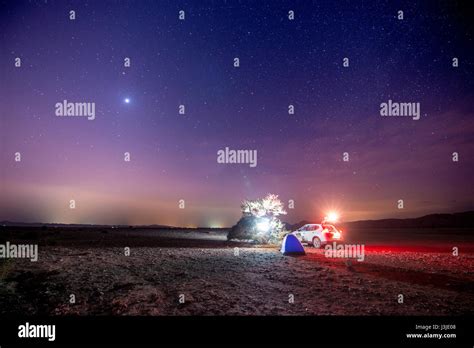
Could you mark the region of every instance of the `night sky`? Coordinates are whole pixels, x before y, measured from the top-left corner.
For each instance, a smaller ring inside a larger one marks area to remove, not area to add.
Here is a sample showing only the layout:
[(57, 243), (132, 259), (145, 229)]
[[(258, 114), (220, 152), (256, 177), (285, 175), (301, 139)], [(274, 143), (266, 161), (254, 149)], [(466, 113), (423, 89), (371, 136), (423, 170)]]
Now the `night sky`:
[[(230, 226), (240, 218), (240, 201), (275, 193), (286, 203), (293, 199), (295, 204), (284, 221), (318, 220), (329, 209), (340, 210), (343, 220), (412, 217), (432, 213), (474, 210), (473, 33), (468, 11), (455, 1), (427, 1), (417, 5), (410, 1), (272, 1), (135, 1), (2, 1), (0, 11), (1, 183), (0, 220), (14, 221), (113, 224), (165, 224), (179, 226)], [(95, 102), (95, 119), (55, 116), (56, 102)], [(217, 163), (217, 151), (225, 148), (258, 150), (258, 165)], [(420, 103), (421, 118), (380, 116), (380, 104), (388, 101)], [(124, 67), (124, 58), (131, 58), (131, 67)], [(180, 9), (185, 11), (185, 21), (178, 18)], [(295, 114), (288, 114), (288, 105), (294, 105)], [(124, 161), (124, 152), (130, 152), (131, 161)], [(287, 17), (291, 9), (296, 14), (293, 21)], [(398, 10), (403, 10), (404, 20), (397, 19)], [(404, 209), (398, 209), (398, 199), (404, 200)], [(76, 201), (76, 209), (68, 207), (71, 199)], [(21, 67), (15, 67), (15, 58), (21, 58)], [(179, 105), (185, 105), (185, 114), (179, 114)], [(74, 9), (76, 18), (71, 21), (69, 11)], [(349, 58), (349, 67), (342, 66), (345, 57)], [(343, 161), (343, 152), (349, 153), (349, 161)], [(240, 59), (240, 67), (234, 67), (235, 57)], [(453, 161), (453, 152), (458, 152), (458, 162)], [(21, 153), (21, 161), (16, 161), (15, 153)], [(460, 66), (452, 67), (455, 56)], [(178, 207), (182, 198), (186, 208)]]

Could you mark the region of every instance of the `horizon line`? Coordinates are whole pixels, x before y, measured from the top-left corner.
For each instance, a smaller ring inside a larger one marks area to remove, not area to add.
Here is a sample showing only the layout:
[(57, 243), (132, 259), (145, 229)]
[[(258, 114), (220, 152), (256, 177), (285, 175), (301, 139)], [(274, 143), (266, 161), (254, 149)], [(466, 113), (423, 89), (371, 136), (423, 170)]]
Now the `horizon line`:
[[(149, 224), (105, 224), (83, 223), (75, 223), (53, 222), (24, 222), (16, 221), (2, 220), (0, 223), (3, 227), (7, 223), (13, 226), (19, 226), (14, 224), (43, 225), (61, 225), (72, 226), (76, 225), (89, 226), (120, 227), (149, 227), (156, 226), (156, 228), (190, 229), (228, 229), (233, 227), (231, 226), (220, 227), (202, 226), (180, 226), (162, 225), (157, 223)], [(390, 220), (405, 220), (416, 219), (425, 217), (433, 215), (454, 215), (459, 214), (474, 213), (474, 210), (465, 211), (450, 213), (433, 213), (427, 214), (420, 216), (408, 218), (390, 218), (372, 219), (362, 220), (342, 221), (336, 223), (338, 224), (352, 223), (361, 222), (375, 221)], [(282, 221), (287, 224), (293, 225), (310, 220), (304, 219), (292, 224), (288, 222)]]

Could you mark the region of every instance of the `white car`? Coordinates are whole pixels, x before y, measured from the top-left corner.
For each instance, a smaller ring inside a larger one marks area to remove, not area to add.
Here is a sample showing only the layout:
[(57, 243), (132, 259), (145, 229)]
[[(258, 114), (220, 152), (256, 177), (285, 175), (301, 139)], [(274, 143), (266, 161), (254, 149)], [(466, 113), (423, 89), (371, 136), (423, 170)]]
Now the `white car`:
[(291, 233), (296, 236), (300, 242), (309, 244), (316, 248), (320, 248), (324, 245), (328, 243), (337, 242), (342, 242), (342, 233), (335, 226), (328, 224), (306, 224), (297, 230)]

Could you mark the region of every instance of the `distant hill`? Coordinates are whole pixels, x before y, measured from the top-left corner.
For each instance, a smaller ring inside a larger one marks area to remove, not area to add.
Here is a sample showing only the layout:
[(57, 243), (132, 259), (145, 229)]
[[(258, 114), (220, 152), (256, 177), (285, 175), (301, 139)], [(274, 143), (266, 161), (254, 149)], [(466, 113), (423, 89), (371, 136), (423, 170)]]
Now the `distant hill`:
[[(467, 212), (449, 214), (432, 214), (416, 218), (398, 219), (365, 220), (348, 222), (337, 224), (347, 228), (354, 228), (358, 229), (363, 228), (474, 228), (474, 211), (469, 211)], [(287, 229), (294, 230), (306, 224), (312, 222), (306, 221), (301, 221), (295, 224), (291, 224), (285, 223)]]
[(374, 220), (347, 222), (345, 225), (356, 228), (474, 228), (474, 211), (470, 211), (468, 212), (450, 214), (432, 214), (416, 218), (404, 219), (391, 219)]

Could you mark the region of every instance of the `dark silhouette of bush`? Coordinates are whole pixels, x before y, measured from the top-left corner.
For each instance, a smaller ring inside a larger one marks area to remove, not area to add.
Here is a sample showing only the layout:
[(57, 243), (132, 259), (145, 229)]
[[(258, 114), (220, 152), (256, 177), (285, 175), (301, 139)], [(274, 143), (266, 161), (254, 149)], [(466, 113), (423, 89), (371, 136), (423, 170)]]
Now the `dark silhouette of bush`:
[(227, 236), (227, 240), (253, 240), (256, 233), (256, 218), (252, 216), (243, 216), (237, 223), (237, 224), (232, 227)]
[(246, 215), (241, 218), (236, 225), (232, 227), (227, 236), (227, 240), (252, 240), (258, 243), (263, 244), (279, 244), (287, 232), (284, 227), (282, 223), (277, 219), (273, 219), (272, 227), (268, 233), (263, 233), (260, 231), (258, 231), (257, 224), (262, 218)]
[(276, 194), (269, 194), (262, 199), (252, 200), (246, 200), (242, 203), (241, 208), (243, 216), (236, 225), (232, 227), (227, 236), (228, 240), (251, 240), (265, 244), (278, 244), (282, 239), (286, 231), (285, 227), (281, 221), (276, 217), (286, 214), (283, 204)]

